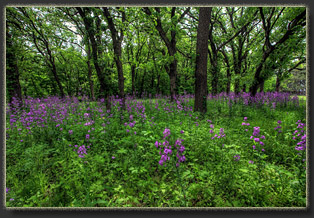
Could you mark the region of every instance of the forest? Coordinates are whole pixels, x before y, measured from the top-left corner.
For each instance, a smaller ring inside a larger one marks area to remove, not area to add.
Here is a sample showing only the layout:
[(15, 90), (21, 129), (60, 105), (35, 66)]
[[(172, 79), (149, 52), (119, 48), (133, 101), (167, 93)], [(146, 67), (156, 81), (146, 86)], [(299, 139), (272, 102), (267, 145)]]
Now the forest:
[(306, 116), (307, 12), (306, 7), (179, 7), (6, 7), (6, 166), (6, 207), (306, 207)]

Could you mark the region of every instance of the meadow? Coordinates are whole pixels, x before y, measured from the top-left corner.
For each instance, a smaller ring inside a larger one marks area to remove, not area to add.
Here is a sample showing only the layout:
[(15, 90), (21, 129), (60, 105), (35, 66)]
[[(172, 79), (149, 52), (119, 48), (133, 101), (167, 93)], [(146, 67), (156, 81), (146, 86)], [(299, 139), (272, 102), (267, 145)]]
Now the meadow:
[(121, 99), (111, 96), (111, 110), (105, 107), (104, 99), (93, 102), (86, 96), (59, 98), (60, 97), (35, 98), (27, 97), (22, 104), (15, 100), (7, 105), (6, 116), (6, 207), (13, 207), (306, 207), (306, 100), (286, 93), (269, 92), (257, 94), (254, 98), (249, 93), (208, 95), (207, 102), (208, 112), (204, 114), (193, 112), (194, 96), (189, 94), (177, 96), (172, 103), (168, 96), (145, 96), (139, 100), (133, 96), (127, 96), (125, 111), (121, 107)]

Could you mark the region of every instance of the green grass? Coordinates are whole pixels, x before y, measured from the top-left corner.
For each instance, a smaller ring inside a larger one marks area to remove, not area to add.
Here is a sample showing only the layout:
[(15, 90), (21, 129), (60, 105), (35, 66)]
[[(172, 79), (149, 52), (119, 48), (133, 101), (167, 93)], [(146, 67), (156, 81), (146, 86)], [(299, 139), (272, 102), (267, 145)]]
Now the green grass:
[[(228, 106), (225, 102), (208, 101), (208, 111), (205, 115), (184, 111), (166, 114), (166, 107), (178, 108), (161, 99), (152, 101), (147, 100), (141, 101), (145, 107), (146, 120), (135, 112), (136, 102), (130, 102), (133, 108), (131, 112), (118, 112), (116, 108), (101, 118), (98, 103), (76, 105), (80, 114), (69, 112), (67, 122), (56, 128), (56, 123), (48, 119), (47, 128), (33, 128), (31, 136), (19, 120), (14, 128), (10, 128), (9, 117), (7, 123), (6, 164), (6, 187), (11, 188), (6, 195), (7, 207), (179, 207), (183, 206), (200, 207), (306, 207), (306, 175), (304, 159), (306, 152), (297, 152), (295, 148), (297, 141), (292, 139), (293, 133), (297, 128), (296, 122), (300, 120), (305, 123), (305, 106), (297, 107), (290, 105), (272, 110), (268, 106), (254, 107), (239, 105)], [(171, 134), (168, 140), (172, 146), (173, 153), (166, 165), (161, 167), (158, 163), (160, 159), (159, 149), (155, 147), (155, 142), (163, 142), (163, 131), (169, 127)], [(173, 146), (177, 138), (184, 139), (183, 143), (186, 160), (176, 167), (176, 151)], [(260, 127), (260, 136), (264, 134), (264, 147), (252, 139), (253, 127)], [(78, 157), (77, 151), (73, 151), (75, 145), (90, 146), (84, 158)], [(83, 114), (92, 112), (93, 108), (98, 108), (93, 113), (94, 124), (90, 126), (83, 125), (87, 122)], [(128, 122), (132, 113), (136, 122), (133, 128), (123, 125)], [(212, 135), (219, 134), (222, 127), (226, 137), (211, 139)], [(282, 121), (281, 133), (275, 130), (278, 120)], [(192, 108), (193, 101), (181, 105)], [(241, 160), (235, 161), (234, 155), (239, 155)], [(241, 126), (242, 122), (250, 123), (250, 126)], [(154, 109), (158, 101), (160, 110)], [(209, 119), (215, 127), (210, 129)], [(86, 139), (86, 134), (90, 134), (90, 139)], [(69, 130), (73, 130), (73, 134), (69, 135)], [(213, 128), (214, 134), (208, 133)], [(242, 121), (245, 116), (248, 121)], [(255, 161), (251, 165), (248, 161)]]

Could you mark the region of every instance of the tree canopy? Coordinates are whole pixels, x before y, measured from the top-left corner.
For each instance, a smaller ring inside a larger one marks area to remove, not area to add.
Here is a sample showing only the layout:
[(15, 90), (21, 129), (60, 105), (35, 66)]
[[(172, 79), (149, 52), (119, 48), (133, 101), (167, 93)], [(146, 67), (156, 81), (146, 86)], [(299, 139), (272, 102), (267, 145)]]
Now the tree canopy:
[[(84, 94), (93, 99), (104, 98), (108, 100), (110, 95), (118, 95), (123, 99), (125, 94), (134, 94), (139, 97), (149, 94), (175, 95), (185, 93), (194, 93), (196, 75), (198, 26), (201, 20), (199, 7), (51, 7), (6, 7), (6, 71), (7, 99), (11, 100), (14, 95), (20, 98), (24, 96), (41, 97), (50, 95), (69, 96)], [(208, 35), (207, 58), (204, 63), (207, 80), (206, 93), (216, 94), (222, 92), (250, 92), (254, 95), (259, 91), (299, 91), (304, 89), (306, 60), (306, 7), (211, 7), (209, 17), (209, 26), (204, 36)], [(296, 83), (292, 78), (299, 76), (300, 81)]]

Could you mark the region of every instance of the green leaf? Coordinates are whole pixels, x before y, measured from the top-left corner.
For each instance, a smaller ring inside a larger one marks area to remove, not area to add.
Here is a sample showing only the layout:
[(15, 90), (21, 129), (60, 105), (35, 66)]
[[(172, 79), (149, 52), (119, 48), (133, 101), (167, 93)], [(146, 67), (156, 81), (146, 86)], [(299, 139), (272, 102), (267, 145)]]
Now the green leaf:
[(242, 168), (238, 170), (244, 173), (248, 173), (250, 171), (248, 169)]
[(126, 149), (122, 148), (118, 150), (117, 149), (117, 153), (122, 154), (126, 154), (128, 151)]

